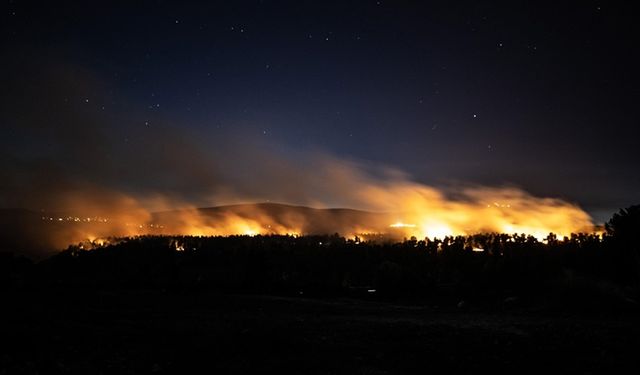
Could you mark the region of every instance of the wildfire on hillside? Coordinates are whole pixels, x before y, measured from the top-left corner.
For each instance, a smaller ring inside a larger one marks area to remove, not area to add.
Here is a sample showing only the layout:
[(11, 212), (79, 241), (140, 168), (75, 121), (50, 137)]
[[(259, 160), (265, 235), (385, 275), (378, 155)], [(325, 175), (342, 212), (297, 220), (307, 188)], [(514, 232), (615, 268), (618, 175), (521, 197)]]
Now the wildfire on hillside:
[(71, 231), (63, 237), (67, 244), (88, 241), (93, 244), (97, 238), (144, 235), (190, 235), (194, 236), (263, 235), (277, 234), (282, 235), (330, 234), (337, 233), (345, 237), (374, 238), (379, 235), (397, 239), (413, 237), (430, 239), (487, 232), (531, 235), (542, 241), (551, 233), (561, 237), (580, 232), (594, 232), (594, 227), (589, 216), (578, 207), (558, 199), (538, 198), (516, 189), (474, 189), (465, 191), (459, 199), (448, 199), (437, 190), (419, 185), (407, 185), (384, 190), (374, 188), (362, 191), (363, 197), (370, 200), (370, 206), (381, 209), (380, 213), (350, 210), (339, 211), (273, 204), (257, 204), (226, 206), (210, 209), (183, 209), (153, 214), (146, 212), (138, 217), (129, 215), (112, 218), (107, 215), (97, 218), (76, 216), (42, 216), (42, 221), (48, 225), (66, 226)]

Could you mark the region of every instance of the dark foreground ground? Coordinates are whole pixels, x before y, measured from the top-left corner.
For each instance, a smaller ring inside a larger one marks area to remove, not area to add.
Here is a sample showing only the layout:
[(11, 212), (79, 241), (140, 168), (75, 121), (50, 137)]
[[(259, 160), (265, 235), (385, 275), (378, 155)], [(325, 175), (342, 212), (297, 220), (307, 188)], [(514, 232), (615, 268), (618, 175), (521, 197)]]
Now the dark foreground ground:
[(636, 313), (611, 315), (546, 312), (531, 310), (481, 311), (453, 306), (420, 306), (352, 299), (320, 299), (150, 291), (126, 292), (41, 292), (3, 292), (0, 328), (0, 374), (127, 374), (166, 373), (221, 373), (370, 374), (512, 372), (519, 374), (565, 370), (570, 373), (602, 373), (616, 370), (637, 369), (640, 361), (640, 325)]

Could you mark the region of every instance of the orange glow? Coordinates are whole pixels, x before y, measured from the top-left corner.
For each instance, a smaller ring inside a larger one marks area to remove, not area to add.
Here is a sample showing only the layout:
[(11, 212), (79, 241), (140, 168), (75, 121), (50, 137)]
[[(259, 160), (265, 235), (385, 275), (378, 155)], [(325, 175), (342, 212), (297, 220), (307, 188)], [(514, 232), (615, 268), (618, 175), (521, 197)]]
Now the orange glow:
[(390, 225), (389, 227), (394, 228), (413, 228), (417, 226), (414, 224), (408, 224), (401, 222), (397, 222), (395, 223)]
[[(588, 215), (577, 207), (560, 200), (532, 197), (518, 190), (489, 189), (480, 191), (472, 190), (467, 193), (478, 201), (459, 200), (461, 201), (450, 201), (432, 191), (420, 191), (404, 192), (404, 199), (397, 202), (398, 207), (404, 211), (403, 219), (414, 224), (404, 224), (400, 222), (390, 225), (391, 227), (401, 229), (409, 236), (436, 238), (455, 235), (466, 235), (483, 232), (494, 232), (512, 234), (524, 234), (531, 235), (542, 241), (552, 232), (561, 237), (568, 236), (572, 233), (593, 231), (593, 225)], [(498, 196), (509, 203), (501, 204), (483, 204), (482, 200), (494, 198)]]
[(439, 238), (454, 235), (466, 235), (483, 232), (514, 233), (531, 235), (541, 240), (553, 232), (560, 237), (568, 236), (572, 233), (594, 231), (590, 216), (576, 206), (558, 199), (535, 197), (521, 190), (513, 188), (470, 188), (459, 191), (455, 200), (448, 198), (440, 191), (430, 187), (409, 182), (387, 186), (372, 186), (365, 188), (362, 194), (382, 209), (402, 213), (401, 220), (390, 226), (402, 230), (408, 236)]
[[(102, 195), (90, 196), (74, 195), (60, 201), (77, 215), (42, 215), (42, 222), (59, 230), (55, 239), (59, 248), (83, 241), (93, 242), (97, 238), (145, 235), (178, 235), (211, 236), (246, 235), (250, 236), (276, 234), (297, 236), (311, 234), (339, 234), (348, 238), (369, 240), (385, 236), (396, 239), (415, 237), (421, 239), (492, 232), (499, 233), (531, 235), (542, 241), (552, 232), (559, 238), (580, 232), (594, 232), (594, 226), (588, 214), (575, 205), (559, 199), (536, 197), (520, 189), (511, 187), (456, 187), (444, 190), (410, 181), (401, 175), (384, 180), (373, 178), (348, 165), (330, 162), (326, 172), (320, 167), (318, 172), (327, 190), (341, 205), (364, 210), (316, 210), (308, 208), (278, 205), (238, 205), (219, 208), (199, 209), (162, 197), (139, 200), (121, 193), (110, 193), (108, 202), (100, 203)], [(309, 200), (321, 205), (321, 200)]]

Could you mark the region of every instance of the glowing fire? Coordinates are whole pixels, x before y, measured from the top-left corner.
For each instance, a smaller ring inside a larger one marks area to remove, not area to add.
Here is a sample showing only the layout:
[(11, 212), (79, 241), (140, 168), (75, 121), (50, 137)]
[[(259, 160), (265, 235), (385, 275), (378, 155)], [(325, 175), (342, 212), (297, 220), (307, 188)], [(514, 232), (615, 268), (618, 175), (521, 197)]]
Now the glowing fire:
[(414, 224), (408, 224), (401, 222), (397, 222), (395, 223), (390, 225), (389, 227), (394, 228), (414, 228), (417, 226)]
[[(189, 208), (165, 212), (159, 216), (131, 197), (125, 196), (116, 200), (124, 202), (111, 212), (102, 205), (91, 211), (101, 215), (56, 216), (52, 215), (42, 216), (42, 221), (57, 228), (74, 227), (59, 238), (59, 247), (91, 238), (90, 242), (97, 238), (151, 234), (209, 236), (244, 235), (250, 236), (276, 234), (284, 235), (329, 234), (335, 233), (359, 241), (386, 235), (399, 239), (415, 236), (420, 239), (493, 232), (499, 233), (531, 235), (542, 241), (552, 232), (561, 238), (579, 232), (592, 232), (594, 228), (590, 216), (578, 207), (560, 199), (535, 197), (518, 188), (489, 188), (483, 187), (461, 188), (445, 191), (403, 179), (387, 181), (375, 180), (348, 168), (341, 176), (327, 176), (338, 185), (349, 187), (334, 193), (345, 195), (349, 206), (360, 208), (368, 212), (345, 210), (339, 212), (287, 206), (278, 207), (254, 205), (239, 205), (232, 209), (217, 210)], [(163, 201), (161, 206), (170, 209), (176, 205), (173, 201)], [(84, 202), (75, 200), (73, 206), (82, 208)]]
[(376, 185), (364, 186), (360, 193), (364, 201), (373, 202), (380, 210), (402, 213), (395, 216), (400, 219), (387, 226), (408, 236), (420, 238), (442, 238), (446, 236), (465, 235), (486, 232), (492, 232), (512, 234), (527, 234), (542, 240), (552, 233), (562, 237), (573, 233), (594, 231), (590, 216), (576, 206), (558, 199), (535, 197), (519, 189), (513, 188), (485, 188), (477, 187), (457, 190), (455, 198), (449, 198), (440, 190), (411, 182), (403, 182), (384, 186)]

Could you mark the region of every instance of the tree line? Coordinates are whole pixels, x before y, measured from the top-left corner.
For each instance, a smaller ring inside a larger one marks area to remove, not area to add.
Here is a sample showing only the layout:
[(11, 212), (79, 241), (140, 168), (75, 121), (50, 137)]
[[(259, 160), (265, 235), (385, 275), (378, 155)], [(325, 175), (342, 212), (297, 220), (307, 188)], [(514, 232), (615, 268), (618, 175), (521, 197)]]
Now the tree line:
[(528, 235), (489, 233), (430, 240), (411, 238), (400, 242), (366, 241), (333, 235), (295, 237), (275, 235), (212, 237), (182, 236), (144, 236), (121, 239), (113, 244), (91, 250), (75, 245), (44, 261), (34, 264), (23, 259), (4, 254), (0, 261), (3, 285), (128, 289), (143, 288), (209, 290), (225, 292), (278, 293), (302, 295), (357, 295), (380, 298), (427, 298), (446, 295), (469, 299), (494, 297), (503, 300), (546, 298), (551, 295), (584, 294), (634, 303), (640, 289), (640, 236), (640, 206), (633, 206), (614, 215), (607, 224), (605, 234), (576, 234), (560, 239), (551, 234), (542, 242)]

